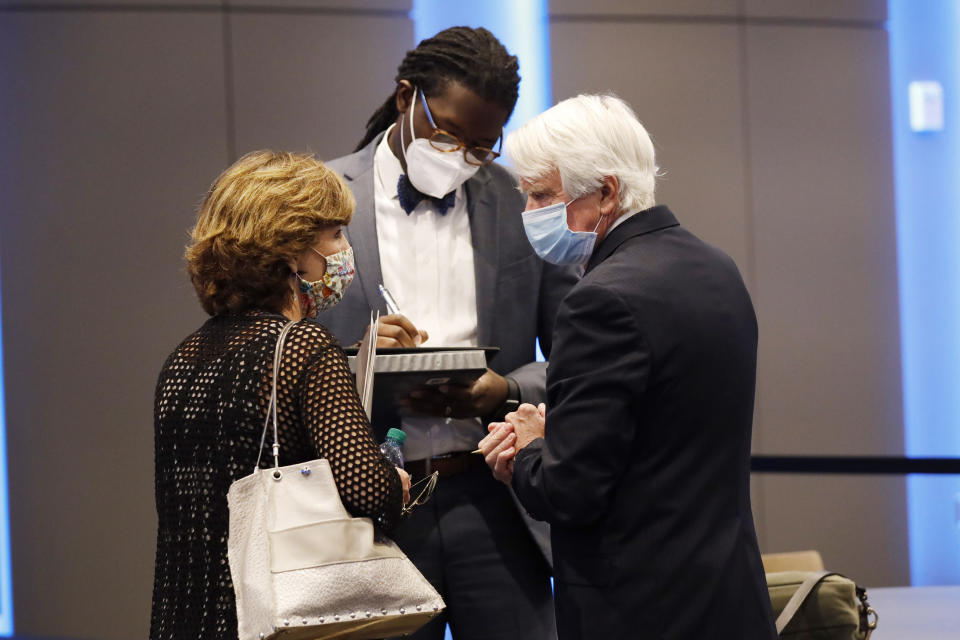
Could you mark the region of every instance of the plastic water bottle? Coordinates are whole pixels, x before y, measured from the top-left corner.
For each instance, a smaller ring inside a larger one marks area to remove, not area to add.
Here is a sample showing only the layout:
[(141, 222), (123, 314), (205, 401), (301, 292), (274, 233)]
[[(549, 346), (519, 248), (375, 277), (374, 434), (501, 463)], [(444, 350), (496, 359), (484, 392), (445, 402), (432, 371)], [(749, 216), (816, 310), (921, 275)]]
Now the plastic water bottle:
[(387, 433), (386, 439), (380, 446), (382, 453), (386, 456), (389, 461), (397, 467), (404, 468), (404, 463), (403, 444), (406, 438), (405, 432), (400, 429), (390, 428)]

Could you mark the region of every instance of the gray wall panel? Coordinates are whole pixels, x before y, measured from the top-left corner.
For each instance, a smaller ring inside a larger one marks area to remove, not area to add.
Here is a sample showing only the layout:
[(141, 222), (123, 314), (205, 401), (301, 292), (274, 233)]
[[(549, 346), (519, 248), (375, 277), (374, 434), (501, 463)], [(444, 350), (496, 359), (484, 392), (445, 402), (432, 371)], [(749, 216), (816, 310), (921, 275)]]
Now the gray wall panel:
[(886, 19), (887, 7), (885, 0), (655, 0), (594, 0), (588, 3), (577, 0), (550, 0), (549, 9), (551, 15), (557, 16), (601, 19), (605, 16), (669, 17), (693, 19), (743, 16), (749, 18), (778, 18), (868, 21), (882, 21)]
[(739, 0), (593, 0), (587, 3), (580, 0), (549, 0), (549, 12), (554, 15), (601, 17), (607, 15), (661, 16), (732, 16), (737, 14)]
[(217, 10), (221, 5), (221, 0), (105, 0), (101, 1), (93, 0), (0, 0), (0, 9), (7, 7), (16, 7), (18, 11), (33, 12), (37, 11), (58, 13), (65, 9), (70, 12), (97, 7), (99, 11), (104, 12), (130, 11), (141, 9), (156, 10), (208, 8), (212, 11)]
[(737, 25), (724, 25), (615, 23), (556, 23), (551, 26), (553, 89), (555, 102), (579, 93), (614, 92), (631, 104), (653, 138), (664, 177), (658, 183), (657, 201), (671, 206), (683, 224), (733, 256), (749, 282), (748, 224), (744, 185), (742, 113)]
[(366, 121), (392, 91), (397, 67), (407, 50), (413, 47), (413, 23), (407, 18), (359, 16), (261, 15), (231, 15), (235, 80), (237, 151), (241, 153), (263, 147), (315, 152), (324, 160), (351, 152), (364, 133)]
[(147, 636), (155, 529), (153, 493), (152, 398), (157, 373), (166, 355), (203, 318), (181, 266), (186, 228), (207, 185), (226, 162), (221, 19), (214, 14), (80, 13), (0, 13), (0, 140), (0, 192), (4, 193), (0, 238), (15, 610), (18, 634), (127, 640)]
[(748, 17), (765, 17), (811, 19), (828, 19), (883, 22), (887, 16), (887, 0), (744, 0), (743, 13)]
[(906, 508), (906, 483), (903, 477), (871, 476), (816, 476), (771, 474), (763, 477), (766, 494), (764, 523), (765, 533), (761, 541), (761, 550), (765, 552), (816, 549), (820, 551), (827, 569), (847, 574), (865, 587), (898, 586), (909, 585), (910, 579), (907, 521), (905, 516)]
[(409, 12), (412, 8), (413, 0), (225, 0), (226, 4), (233, 7), (252, 7), (272, 9), (291, 9), (345, 10), (349, 12), (384, 11)]
[(749, 104), (757, 269), (757, 304), (761, 330), (760, 384), (762, 437), (764, 452), (839, 454), (900, 454), (903, 450), (896, 257), (886, 33), (878, 30), (757, 26), (748, 28)]
[[(672, 205), (685, 225), (732, 254), (744, 272), (758, 311), (761, 340), (754, 450), (759, 453), (814, 454), (897, 454), (902, 452), (899, 339), (886, 36), (884, 30), (830, 26), (830, 20), (873, 21), (882, 18), (876, 3), (844, 4), (831, 9), (808, 3), (793, 18), (778, 4), (756, 18), (776, 18), (776, 24), (726, 23), (722, 16), (657, 18), (646, 3), (635, 6), (637, 19), (611, 20), (608, 15), (629, 13), (625, 4), (605, 3), (579, 9), (592, 14), (554, 20), (551, 25), (554, 100), (585, 92), (613, 90), (631, 103), (654, 137), (666, 176), (658, 185), (658, 201)], [(757, 475), (752, 480), (754, 514), (763, 551), (819, 547), (829, 565), (872, 584), (908, 584), (904, 479)], [(553, 14), (576, 13), (572, 3), (554, 1)]]

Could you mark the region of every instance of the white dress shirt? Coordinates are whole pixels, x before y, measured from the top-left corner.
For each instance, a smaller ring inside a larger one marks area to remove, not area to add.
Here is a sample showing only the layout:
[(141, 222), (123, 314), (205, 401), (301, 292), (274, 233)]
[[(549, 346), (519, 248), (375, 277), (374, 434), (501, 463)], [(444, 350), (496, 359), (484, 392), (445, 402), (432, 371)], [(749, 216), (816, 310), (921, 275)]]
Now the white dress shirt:
[[(396, 188), (403, 169), (388, 144), (389, 129), (375, 151), (374, 162), (375, 218), (383, 284), (389, 290), (403, 314), (418, 328), (428, 331), (429, 339), (425, 346), (477, 346), (477, 307), (473, 249), (464, 186), (456, 188), (455, 203), (443, 216), (439, 214), (432, 203), (425, 199), (408, 215), (400, 205)], [(405, 458), (417, 460), (455, 451), (471, 451), (484, 435), (480, 419), (461, 420), (430, 417), (409, 417), (402, 420), (402, 428), (408, 435), (404, 444)]]
[(641, 212), (639, 211), (632, 211), (622, 215), (616, 219), (607, 231), (605, 236), (609, 234), (612, 230), (628, 219)]

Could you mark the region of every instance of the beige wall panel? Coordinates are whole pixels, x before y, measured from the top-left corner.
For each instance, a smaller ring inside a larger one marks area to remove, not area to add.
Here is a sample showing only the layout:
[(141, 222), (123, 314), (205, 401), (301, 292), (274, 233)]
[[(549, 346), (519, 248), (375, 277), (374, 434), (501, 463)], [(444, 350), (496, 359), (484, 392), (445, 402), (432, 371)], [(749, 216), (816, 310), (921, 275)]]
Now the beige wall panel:
[[(112, 7), (106, 12), (116, 12), (115, 7), (119, 7), (124, 11), (135, 9), (139, 6), (149, 5), (155, 7), (159, 5), (172, 8), (182, 7), (208, 7), (212, 9), (218, 8), (221, 4), (220, 0), (110, 0), (106, 2), (101, 2), (97, 0), (0, 0), (0, 8), (7, 6), (15, 6), (20, 10), (52, 12), (58, 12), (59, 7), (70, 7), (70, 11), (86, 7), (99, 7), (102, 12), (104, 7)], [(42, 7), (58, 7), (53, 11)]]
[[(738, 25), (719, 25), (568, 22), (551, 24), (553, 91), (556, 102), (581, 92), (614, 91), (630, 103), (651, 133), (657, 148), (658, 162), (667, 175), (658, 184), (657, 201), (671, 206), (682, 223), (705, 239), (725, 250), (735, 259), (750, 286), (750, 220), (746, 201), (742, 90)], [(752, 482), (753, 509), (759, 536), (763, 540), (764, 490), (762, 478)], [(754, 449), (759, 449), (760, 431), (754, 430)]]
[(407, 12), (412, 9), (412, 0), (225, 0), (226, 4), (235, 7), (252, 7), (272, 9), (310, 9), (355, 11), (359, 12), (372, 11), (388, 11)]
[(812, 549), (820, 550), (826, 569), (843, 573), (865, 587), (910, 586), (908, 533), (906, 513), (906, 480), (896, 476), (795, 475), (763, 474), (766, 493), (765, 536), (760, 540), (763, 553)]
[(887, 0), (744, 0), (744, 14), (750, 18), (762, 17), (840, 20), (885, 21), (887, 16)]
[(555, 102), (580, 93), (613, 91), (630, 103), (653, 137), (664, 176), (658, 183), (657, 201), (669, 205), (684, 225), (732, 255), (749, 283), (748, 214), (745, 202), (741, 89), (737, 25), (722, 25), (559, 22), (551, 26), (553, 93)]
[(606, 15), (659, 16), (734, 16), (738, 10), (738, 0), (593, 0), (587, 3), (580, 0), (549, 0), (549, 13), (553, 15), (601, 17)]
[(366, 121), (392, 91), (397, 67), (407, 50), (413, 48), (413, 23), (406, 18), (358, 16), (302, 15), (236, 15), (231, 16), (234, 61), (237, 146), (238, 154), (264, 147), (317, 153), (323, 159), (330, 159), (352, 151), (364, 134)]
[(898, 454), (903, 452), (896, 251), (891, 152), (887, 34), (879, 30), (800, 27), (749, 26), (747, 55), (757, 280), (755, 300), (760, 322), (759, 401), (762, 452), (768, 453), (849, 454)]
[(217, 15), (198, 13), (0, 13), (0, 247), (15, 610), (17, 633), (33, 636), (128, 640), (147, 637), (156, 529), (153, 481), (152, 401), (156, 377), (166, 355), (203, 318), (182, 268), (182, 250), (196, 204), (227, 158), (224, 116), (222, 19)]

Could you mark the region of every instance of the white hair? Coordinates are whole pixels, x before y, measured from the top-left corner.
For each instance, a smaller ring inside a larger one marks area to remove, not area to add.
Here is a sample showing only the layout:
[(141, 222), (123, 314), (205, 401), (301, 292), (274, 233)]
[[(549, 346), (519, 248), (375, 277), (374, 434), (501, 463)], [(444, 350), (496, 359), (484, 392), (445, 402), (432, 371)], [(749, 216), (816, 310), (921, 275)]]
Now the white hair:
[(559, 173), (564, 191), (575, 198), (600, 189), (604, 177), (615, 176), (619, 183), (619, 201), (621, 211), (645, 210), (655, 205), (655, 182), (658, 172), (653, 144), (647, 132), (627, 103), (614, 95), (592, 95), (582, 94), (561, 102), (526, 123), (507, 138), (506, 149), (522, 179), (536, 181), (556, 169)]

